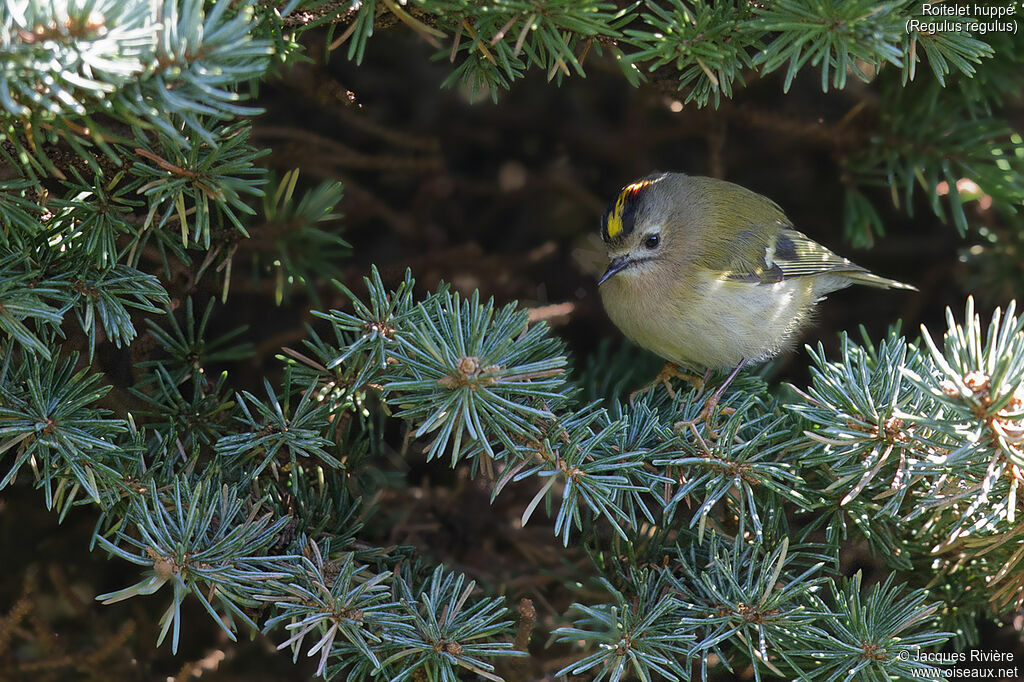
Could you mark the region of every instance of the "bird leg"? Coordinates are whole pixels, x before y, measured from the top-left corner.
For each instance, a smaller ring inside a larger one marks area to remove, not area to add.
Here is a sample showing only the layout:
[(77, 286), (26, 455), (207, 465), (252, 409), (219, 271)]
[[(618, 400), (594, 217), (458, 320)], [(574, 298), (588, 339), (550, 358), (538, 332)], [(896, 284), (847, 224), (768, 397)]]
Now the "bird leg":
[(634, 391), (629, 394), (629, 402), (632, 405), (638, 395), (647, 392), (657, 385), (662, 383), (665, 387), (667, 392), (671, 398), (675, 399), (675, 393), (671, 387), (670, 380), (673, 378), (678, 378), (688, 382), (699, 392), (703, 390), (704, 385), (709, 377), (710, 371), (702, 378), (692, 374), (682, 371), (677, 364), (668, 361), (653, 381), (639, 389)]
[[(703, 420), (711, 437), (716, 438), (717, 434), (714, 430), (711, 421), (714, 410), (722, 396), (725, 390), (733, 381), (745, 364), (746, 360), (744, 358), (728, 376), (721, 386), (706, 400), (701, 410), (694, 419), (676, 422), (672, 427), (677, 431), (686, 425), (695, 431), (695, 425)], [(727, 410), (734, 411), (730, 408), (723, 408), (723, 412)]]

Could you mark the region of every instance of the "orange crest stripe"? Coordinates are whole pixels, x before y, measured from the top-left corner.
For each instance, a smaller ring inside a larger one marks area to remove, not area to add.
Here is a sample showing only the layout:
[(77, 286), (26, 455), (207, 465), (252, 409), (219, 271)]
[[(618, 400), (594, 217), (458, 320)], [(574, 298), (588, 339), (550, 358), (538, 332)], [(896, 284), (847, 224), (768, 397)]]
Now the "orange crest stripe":
[(651, 183), (647, 180), (642, 180), (626, 186), (620, 193), (611, 212), (607, 215), (607, 225), (606, 227), (608, 238), (612, 240), (616, 239), (621, 235), (623, 228), (623, 215), (628, 202), (642, 189)]

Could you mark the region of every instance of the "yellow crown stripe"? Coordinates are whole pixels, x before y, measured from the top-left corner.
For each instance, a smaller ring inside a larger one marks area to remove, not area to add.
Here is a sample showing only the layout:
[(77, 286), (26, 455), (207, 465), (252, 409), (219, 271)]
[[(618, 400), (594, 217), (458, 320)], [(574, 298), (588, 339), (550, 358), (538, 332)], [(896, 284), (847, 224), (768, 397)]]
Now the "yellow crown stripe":
[(623, 230), (622, 217), (627, 203), (639, 190), (651, 183), (645, 180), (627, 185), (620, 193), (617, 199), (614, 207), (607, 219), (607, 232), (610, 239), (617, 239)]
[(618, 202), (615, 208), (609, 215), (606, 222), (608, 238), (614, 240), (618, 238), (622, 231), (621, 211), (620, 212)]

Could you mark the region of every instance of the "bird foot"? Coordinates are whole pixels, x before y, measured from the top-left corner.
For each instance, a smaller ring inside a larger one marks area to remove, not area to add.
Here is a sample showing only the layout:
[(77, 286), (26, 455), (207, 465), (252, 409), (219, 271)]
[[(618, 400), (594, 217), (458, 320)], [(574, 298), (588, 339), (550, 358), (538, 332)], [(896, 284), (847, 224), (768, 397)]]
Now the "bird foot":
[[(696, 425), (702, 422), (705, 424), (707, 435), (713, 439), (717, 439), (718, 433), (714, 426), (713, 420), (714, 410), (718, 403), (720, 395), (716, 393), (709, 397), (699, 413), (692, 420), (684, 420), (678, 421), (673, 424), (673, 430), (678, 433), (684, 428), (689, 428), (697, 435)], [(736, 410), (730, 407), (724, 407), (719, 410), (719, 414), (733, 415)]]
[[(726, 389), (733, 381), (745, 364), (745, 359), (732, 371), (723, 383), (705, 402), (702, 408), (694, 419), (676, 422), (672, 427), (678, 432), (684, 427), (689, 427), (699, 440), (700, 438), (695, 426), (702, 421), (705, 423), (708, 435), (715, 440), (719, 436), (712, 422), (713, 413)], [(719, 413), (734, 414), (736, 409), (727, 407), (719, 410)]]
[(675, 393), (671, 386), (670, 379), (677, 378), (690, 383), (697, 392), (702, 392), (705, 384), (706, 376), (702, 378), (692, 374), (682, 371), (676, 363), (667, 362), (654, 380), (641, 388), (634, 391), (629, 394), (629, 402), (631, 406), (638, 395), (646, 393), (659, 384), (663, 384), (667, 392), (671, 398), (675, 399)]

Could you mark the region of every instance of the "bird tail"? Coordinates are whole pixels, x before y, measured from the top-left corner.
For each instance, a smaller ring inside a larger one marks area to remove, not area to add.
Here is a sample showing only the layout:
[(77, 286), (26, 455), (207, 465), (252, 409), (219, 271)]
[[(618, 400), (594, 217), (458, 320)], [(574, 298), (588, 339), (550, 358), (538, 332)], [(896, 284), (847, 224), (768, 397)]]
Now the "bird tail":
[(918, 291), (917, 287), (891, 279), (882, 277), (865, 270), (862, 271), (859, 270), (842, 273), (855, 283), (880, 288), (888, 288)]

